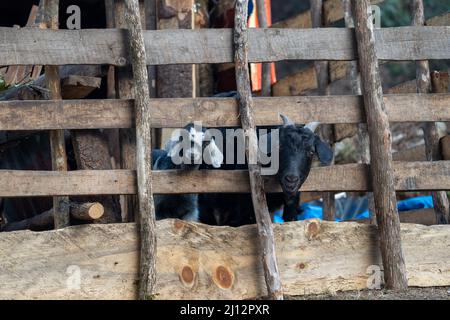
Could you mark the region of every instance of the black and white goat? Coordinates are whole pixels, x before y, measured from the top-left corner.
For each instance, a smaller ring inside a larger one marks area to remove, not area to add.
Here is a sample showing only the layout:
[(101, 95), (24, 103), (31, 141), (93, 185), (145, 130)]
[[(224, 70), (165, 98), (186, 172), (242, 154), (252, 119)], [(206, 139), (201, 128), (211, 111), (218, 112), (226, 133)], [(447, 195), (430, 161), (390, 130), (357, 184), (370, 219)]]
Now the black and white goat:
[[(185, 170), (198, 170), (203, 161), (218, 169), (223, 161), (223, 155), (216, 145), (214, 139), (206, 139), (204, 130), (199, 130), (197, 126), (190, 124), (183, 129), (174, 131), (171, 138), (165, 145), (164, 150), (158, 149), (152, 150), (152, 170), (174, 170), (178, 169)], [(175, 195), (156, 195), (154, 198), (156, 219), (175, 218), (190, 221), (198, 221), (199, 214), (198, 207), (198, 194), (179, 194)]]

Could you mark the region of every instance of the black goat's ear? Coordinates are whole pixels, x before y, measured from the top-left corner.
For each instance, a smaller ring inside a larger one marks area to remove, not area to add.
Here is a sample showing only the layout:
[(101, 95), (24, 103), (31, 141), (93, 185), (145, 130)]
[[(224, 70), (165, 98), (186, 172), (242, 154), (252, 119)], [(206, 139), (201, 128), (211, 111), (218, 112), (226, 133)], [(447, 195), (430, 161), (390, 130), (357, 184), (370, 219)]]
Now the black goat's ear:
[(315, 151), (320, 161), (323, 165), (329, 165), (332, 163), (334, 154), (333, 155), (333, 151), (327, 143), (321, 140), (319, 136), (315, 136)]

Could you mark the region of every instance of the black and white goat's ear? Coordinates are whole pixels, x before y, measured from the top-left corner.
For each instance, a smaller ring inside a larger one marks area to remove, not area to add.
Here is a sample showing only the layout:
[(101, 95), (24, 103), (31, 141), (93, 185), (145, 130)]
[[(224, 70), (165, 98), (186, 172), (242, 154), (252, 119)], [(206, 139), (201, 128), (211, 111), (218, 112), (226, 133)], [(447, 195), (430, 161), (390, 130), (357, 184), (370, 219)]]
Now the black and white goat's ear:
[(322, 141), (320, 137), (316, 135), (315, 138), (315, 151), (320, 161), (323, 165), (329, 165), (331, 164), (333, 160), (334, 154), (332, 149), (326, 142)]
[(209, 165), (211, 165), (215, 168), (220, 168), (224, 160), (224, 157), (222, 152), (218, 147), (216, 144), (214, 139), (211, 139), (211, 140), (207, 147), (205, 147), (204, 152), (204, 158), (205, 162)]
[(172, 142), (169, 148), (168, 145), (165, 146), (169, 149), (168, 150), (166, 149), (168, 156), (172, 158), (180, 155), (180, 151), (181, 151), (183, 146), (182, 142), (178, 141), (179, 142), (172, 141)]

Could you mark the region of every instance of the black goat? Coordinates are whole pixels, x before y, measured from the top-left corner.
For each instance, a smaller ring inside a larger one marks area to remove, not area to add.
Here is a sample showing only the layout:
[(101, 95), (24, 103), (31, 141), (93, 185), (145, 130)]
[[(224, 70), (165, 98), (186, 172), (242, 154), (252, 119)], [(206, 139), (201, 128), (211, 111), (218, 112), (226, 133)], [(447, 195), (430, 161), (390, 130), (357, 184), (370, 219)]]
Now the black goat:
[[(214, 167), (219, 167), (223, 160), (223, 156), (219, 149), (217, 148), (213, 139), (206, 141), (203, 130), (199, 130), (192, 124), (190, 124), (183, 129), (175, 132), (165, 146), (165, 150), (156, 149), (152, 151), (152, 166), (153, 170), (173, 170), (177, 169), (186, 170), (195, 170), (199, 169), (203, 158)], [(198, 194), (178, 194), (176, 195), (156, 195), (154, 198), (156, 219), (174, 218), (191, 221), (198, 221)]]
[[(270, 213), (284, 205), (284, 221), (292, 221), (296, 219), (300, 195), (299, 189), (308, 177), (312, 164), (313, 156), (317, 155), (322, 164), (329, 165), (333, 157), (333, 150), (314, 133), (319, 123), (314, 123), (307, 125), (295, 125), (288, 117), (281, 115), (284, 124), (278, 127), (279, 131), (279, 139), (277, 148), (279, 155), (279, 165), (277, 177), (283, 191), (283, 194), (267, 194), (267, 200)], [(247, 194), (202, 194), (199, 198), (200, 222), (211, 224), (236, 226), (254, 223), (255, 219), (251, 196)], [(242, 169), (242, 166), (227, 164), (221, 168), (228, 170)], [(269, 143), (278, 143), (272, 138), (269, 133)]]

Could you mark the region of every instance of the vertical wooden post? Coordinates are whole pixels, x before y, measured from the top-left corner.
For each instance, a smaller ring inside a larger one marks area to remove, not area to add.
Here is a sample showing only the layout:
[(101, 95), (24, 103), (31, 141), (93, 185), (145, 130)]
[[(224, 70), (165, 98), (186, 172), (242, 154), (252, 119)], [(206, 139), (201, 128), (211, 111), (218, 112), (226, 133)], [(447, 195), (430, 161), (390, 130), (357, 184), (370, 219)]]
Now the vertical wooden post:
[(246, 139), (246, 155), (248, 162), (248, 166), (252, 196), (257, 224), (259, 239), (261, 243), (263, 268), (269, 297), (278, 300), (282, 300), (283, 296), (280, 273), (279, 273), (275, 251), (274, 235), (271, 218), (268, 210), (265, 191), (261, 173), (261, 166), (258, 157), (258, 143), (255, 124), (253, 116), (253, 104), (249, 73), (248, 58), (248, 34), (247, 30), (248, 0), (237, 0), (235, 14), (234, 42), (236, 73), (236, 77), (238, 93), (238, 98), (242, 127), (244, 131)]
[[(134, 170), (136, 167), (136, 161), (135, 156), (136, 152), (135, 129), (119, 129), (120, 155), (120, 165), (122, 169), (127, 169)], [(121, 99), (133, 99), (133, 82), (131, 68), (128, 66), (115, 67), (116, 76), (115, 83), (117, 97)], [(137, 200), (135, 195), (126, 195), (121, 197), (122, 201), (122, 219), (126, 222), (130, 222), (135, 220), (135, 211)], [(126, 29), (126, 24), (124, 20), (125, 14), (125, 5), (124, 0), (115, 0), (114, 16), (116, 28)]]
[[(358, 151), (359, 159), (360, 163), (365, 164), (370, 164), (370, 145), (369, 136), (367, 130), (367, 124), (363, 123), (358, 125)], [(347, 76), (350, 80), (351, 84), (351, 90), (353, 95), (361, 95), (361, 88), (360, 77), (357, 64), (357, 61), (350, 61)], [(353, 13), (351, 7), (351, 0), (343, 0), (344, 15), (344, 19), (346, 28), (354, 28), (354, 22)], [(376, 225), (376, 217), (374, 207), (374, 200), (372, 192), (367, 192), (368, 203), (370, 223)]]
[[(426, 155), (428, 161), (436, 161), (440, 160), (439, 139), (440, 141), (436, 123), (428, 122), (423, 125), (425, 143)], [(416, 61), (416, 71), (417, 91), (421, 94), (427, 94), (431, 92), (431, 86), (429, 62), (426, 59), (421, 61)], [(449, 202), (446, 193), (437, 191), (432, 193), (437, 224), (448, 224), (447, 218), (446, 218), (449, 206)], [(424, 9), (423, 0), (413, 0), (412, 3), (413, 26), (424, 26), (425, 22)]]
[[(318, 95), (329, 95), (329, 63), (326, 61), (314, 61), (317, 78), (318, 90)], [(329, 221), (334, 221), (335, 217), (335, 194), (330, 192), (325, 192), (323, 195), (323, 219)], [(312, 28), (319, 28), (323, 26), (323, 0), (310, 0), (312, 23)], [(322, 125), (321, 128), (323, 138), (333, 146), (334, 142), (333, 125)]]
[(359, 65), (361, 74), (362, 88), (370, 141), (371, 171), (376, 213), (379, 231), (382, 261), (383, 259), (385, 285), (388, 289), (403, 290), (407, 288), (406, 268), (401, 244), (400, 227), (394, 183), (392, 160), (392, 139), (387, 115), (384, 103), (378, 62), (375, 47), (374, 27), (368, 13), (370, 4), (369, 0), (352, 0), (355, 23), (355, 28), (359, 57)]
[[(157, 9), (156, 0), (144, 0), (145, 25), (145, 29), (150, 30), (157, 30)], [(156, 97), (157, 86), (157, 82), (156, 65), (148, 65), (147, 67), (148, 73), (149, 83), (150, 97)], [(152, 131), (152, 148), (161, 148), (162, 138), (162, 129), (158, 128), (154, 128)]]
[(129, 33), (131, 60), (134, 81), (136, 116), (136, 157), (138, 190), (139, 217), (141, 250), (140, 251), (140, 276), (139, 299), (147, 299), (151, 297), (156, 283), (156, 246), (155, 223), (155, 215), (152, 188), (151, 155), (150, 98), (146, 60), (146, 55), (144, 39), (140, 19), (138, 0), (125, 0), (126, 7), (125, 18), (128, 27)]
[[(271, 96), (271, 63), (262, 63), (261, 87), (261, 96)], [(258, 16), (259, 26), (261, 28), (268, 28), (267, 12), (265, 2), (265, 0), (256, 0), (256, 4)]]
[[(57, 171), (67, 171), (67, 158), (65, 146), (64, 130), (52, 130), (50, 133), (50, 141), (52, 165), (52, 170)], [(53, 197), (54, 223), (55, 229), (64, 228), (70, 224), (70, 211), (69, 198), (65, 196)], [(41, 28), (59, 29), (59, 0), (42, 0), (44, 9), (43, 20), (40, 25)], [(45, 66), (45, 76), (47, 87), (50, 93), (49, 99), (54, 100), (61, 100), (61, 87), (58, 66)]]

